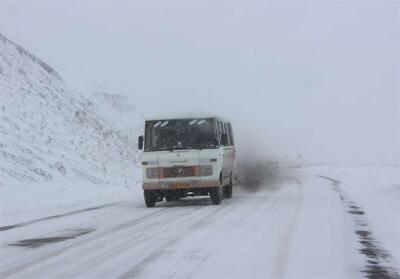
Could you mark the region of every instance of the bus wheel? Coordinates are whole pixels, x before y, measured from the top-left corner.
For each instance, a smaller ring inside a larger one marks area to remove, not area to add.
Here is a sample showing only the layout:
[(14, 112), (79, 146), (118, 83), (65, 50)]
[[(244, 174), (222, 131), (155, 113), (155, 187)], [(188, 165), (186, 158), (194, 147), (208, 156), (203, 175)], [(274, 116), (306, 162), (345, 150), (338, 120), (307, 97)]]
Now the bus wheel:
[(154, 207), (156, 203), (157, 199), (157, 197), (153, 191), (149, 190), (144, 190), (144, 198), (146, 206), (150, 208), (150, 207)]
[(225, 186), (224, 187), (224, 197), (230, 199), (228, 198), (232, 198), (233, 190), (232, 178), (231, 176), (229, 184)]
[(212, 188), (210, 192), (210, 197), (213, 203), (217, 205), (221, 203), (223, 194), (222, 191), (222, 187), (214, 187), (216, 188)]

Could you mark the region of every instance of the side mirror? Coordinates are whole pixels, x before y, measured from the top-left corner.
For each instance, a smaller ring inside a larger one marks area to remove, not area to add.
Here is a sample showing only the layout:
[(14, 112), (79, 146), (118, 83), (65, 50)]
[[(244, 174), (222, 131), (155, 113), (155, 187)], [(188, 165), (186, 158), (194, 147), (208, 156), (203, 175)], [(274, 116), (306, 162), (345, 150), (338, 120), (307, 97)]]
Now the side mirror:
[(228, 145), (228, 138), (227, 134), (222, 134), (221, 137), (221, 145), (226, 146)]
[(138, 149), (141, 150), (143, 149), (143, 144), (144, 140), (143, 135), (142, 135), (138, 137)]

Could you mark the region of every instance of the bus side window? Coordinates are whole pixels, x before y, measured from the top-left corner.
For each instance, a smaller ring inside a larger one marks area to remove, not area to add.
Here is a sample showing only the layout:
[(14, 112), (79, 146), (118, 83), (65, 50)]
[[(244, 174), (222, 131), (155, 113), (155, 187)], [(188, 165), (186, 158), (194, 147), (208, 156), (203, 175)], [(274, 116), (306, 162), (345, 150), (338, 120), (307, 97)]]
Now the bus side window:
[(230, 146), (233, 146), (233, 140), (232, 136), (230, 123), (228, 121), (227, 126), (227, 130), (229, 137)]
[(217, 134), (218, 140), (221, 146), (221, 129), (222, 131), (221, 126), (221, 124), (219, 120), (217, 122)]
[(234, 141), (233, 136), (231, 123), (228, 123), (229, 136), (230, 140), (230, 145), (233, 146), (234, 146)]
[(219, 120), (220, 135), (220, 137), (221, 145), (225, 146), (227, 145), (223, 145), (222, 142), (222, 136), (225, 132), (224, 122), (220, 121)]
[(228, 142), (227, 141), (227, 146), (230, 146), (230, 142), (229, 135), (227, 127), (227, 123), (225, 121), (224, 123), (224, 133), (226, 134)]
[(214, 127), (215, 131), (215, 135), (216, 139), (218, 142), (218, 147), (220, 144), (220, 135), (218, 122), (216, 119)]
[(225, 131), (223, 132), (227, 135), (228, 141), (228, 146), (231, 146), (232, 144), (231, 138), (230, 137), (229, 128), (228, 124), (230, 123), (226, 122), (224, 124)]
[(224, 122), (221, 122), (221, 136), (225, 133), (224, 124)]

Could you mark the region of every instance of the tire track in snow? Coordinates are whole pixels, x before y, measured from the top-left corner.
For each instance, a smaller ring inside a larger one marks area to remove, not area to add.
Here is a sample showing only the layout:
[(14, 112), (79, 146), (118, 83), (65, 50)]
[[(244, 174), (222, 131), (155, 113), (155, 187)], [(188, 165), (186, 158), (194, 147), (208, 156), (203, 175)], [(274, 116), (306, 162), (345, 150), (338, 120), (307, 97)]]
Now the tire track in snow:
[(86, 208), (55, 215), (50, 216), (42, 218), (36, 219), (31, 220), (11, 225), (4, 226), (0, 227), (0, 232), (9, 230), (14, 229), (25, 226), (41, 222), (60, 218), (90, 211), (92, 211), (112, 206), (123, 203), (121, 202), (113, 202), (115, 203), (110, 203), (93, 207)]
[(279, 253), (276, 260), (274, 269), (272, 271), (272, 278), (284, 278), (287, 268), (288, 260), (290, 255), (290, 251), (293, 237), (295, 233), (300, 211), (301, 211), (301, 207), (303, 202), (302, 183), (298, 178), (294, 177), (293, 179), (298, 187), (299, 193), (297, 196), (296, 204), (294, 208), (294, 212), (292, 218), (290, 222), (289, 228), (286, 232), (281, 238), (280, 243)]
[[(122, 274), (117, 278), (122, 279), (137, 278), (146, 267), (154, 262), (164, 254), (166, 249), (178, 243), (183, 239), (175, 235), (168, 238), (168, 240), (149, 253), (147, 256), (137, 263), (127, 271)], [(217, 210), (209, 212), (205, 215), (202, 215), (200, 219), (193, 222), (190, 225), (179, 230), (179, 235), (187, 235), (197, 227), (205, 225), (207, 222), (207, 225), (214, 220), (225, 211), (226, 211), (230, 208), (219, 205)]]
[[(92, 268), (100, 265), (104, 266), (109, 265), (108, 260), (112, 257), (116, 258), (117, 256), (121, 258), (121, 254), (134, 250), (136, 250), (136, 254), (141, 256), (148, 251), (148, 246), (153, 247), (158, 236), (169, 233), (169, 231), (174, 230), (177, 226), (175, 225), (193, 217), (193, 214), (195, 214), (203, 208), (195, 207), (186, 212), (178, 212), (179, 214), (174, 213), (178, 208), (171, 208), (167, 210), (167, 214), (159, 215), (149, 220), (152, 224), (141, 229), (129, 230), (125, 230), (119, 235), (108, 236), (109, 240), (105, 240), (109, 245), (96, 249), (97, 243), (95, 243), (90, 247), (85, 247), (85, 251), (80, 251), (79, 254), (84, 253), (85, 256), (74, 262), (73, 266), (66, 269), (62, 274), (65, 274), (65, 278), (80, 277), (82, 272), (88, 271)], [(153, 219), (156, 218), (165, 217), (165, 216), (169, 218), (163, 226), (159, 219)], [(97, 276), (93, 278), (102, 277), (103, 272)], [(73, 251), (72, 258), (77, 252)], [(63, 258), (57, 261), (62, 262)], [(113, 276), (115, 278), (115, 270)], [(131, 263), (134, 260), (130, 259)]]
[(112, 234), (121, 230), (129, 229), (131, 227), (141, 223), (144, 220), (150, 217), (162, 214), (166, 214), (167, 208), (147, 214), (138, 217), (128, 222), (104, 231), (88, 236), (88, 235), (79, 239), (73, 241), (67, 245), (64, 245), (60, 248), (59, 246), (50, 252), (46, 252), (42, 255), (36, 256), (32, 259), (30, 254), (28, 257), (17, 264), (9, 267), (5, 270), (0, 273), (0, 278), (11, 276), (24, 271), (51, 258), (59, 256), (65, 253), (74, 248), (82, 246), (102, 238), (103, 237)]
[[(197, 207), (185, 207), (185, 211), (180, 207), (167, 208), (162, 209), (162, 214), (158, 214), (150, 216), (146, 215), (145, 218), (149, 217), (148, 222), (142, 223), (140, 228), (125, 224), (117, 225), (117, 233), (114, 227), (111, 231), (112, 233), (105, 235), (101, 238), (94, 241), (90, 239), (85, 243), (53, 259), (50, 259), (37, 267), (30, 272), (31, 277), (39, 278), (54, 266), (65, 267), (54, 271), (52, 277), (62, 277), (66, 278), (77, 277), (104, 277), (107, 271), (114, 272), (110, 276), (115, 277), (115, 268), (112, 267), (124, 261), (129, 261), (126, 266), (134, 262), (131, 251), (135, 251), (135, 254), (141, 257), (147, 253), (148, 249), (154, 247), (155, 240), (160, 241), (159, 237), (170, 232), (179, 227), (177, 224), (184, 223), (186, 219), (190, 219), (194, 216), (201, 216), (200, 211), (212, 211), (216, 208), (212, 206), (207, 206)], [(93, 268), (95, 272), (102, 271), (98, 276), (93, 276)], [(125, 253), (130, 254), (130, 258), (122, 257)], [(111, 264), (110, 269), (103, 268)], [(72, 263), (67, 265), (63, 263)], [(176, 214), (177, 210), (179, 214)]]
[(354, 202), (345, 196), (340, 188), (341, 182), (328, 176), (317, 175), (317, 177), (330, 181), (332, 184), (332, 188), (338, 195), (341, 201), (347, 206), (348, 210), (347, 212), (353, 216), (353, 220), (356, 227), (355, 233), (358, 238), (362, 248), (358, 250), (366, 258), (366, 265), (362, 271), (366, 278), (375, 279), (400, 279), (400, 276), (398, 272), (393, 266), (391, 262), (392, 257), (388, 251), (382, 247), (382, 245), (374, 236), (370, 229), (369, 230), (365, 211)]
[[(224, 247), (231, 241), (237, 239), (245, 239), (252, 234), (253, 228), (258, 224), (253, 224), (254, 220), (262, 219), (265, 215), (275, 211), (273, 209), (278, 208), (284, 204), (284, 198), (281, 194), (277, 196), (269, 194), (259, 200), (254, 201), (254, 194), (251, 194), (250, 202), (252, 203), (252, 207), (244, 206), (245, 211), (243, 211), (242, 203), (238, 200), (231, 204), (232, 207), (229, 212), (229, 215), (224, 216), (224, 223), (231, 223), (231, 228), (241, 228), (241, 232), (240, 235), (230, 233), (224, 234), (215, 234), (214, 231), (208, 232), (202, 232), (202, 236), (200, 238), (196, 238), (196, 242), (199, 243), (210, 242), (210, 236), (212, 239), (212, 250), (198, 250), (202, 254), (197, 254), (193, 260), (187, 261), (186, 252), (177, 260), (183, 265), (177, 265), (170, 275), (165, 275), (165, 277), (170, 279), (175, 278), (189, 279), (196, 275), (196, 269), (198, 269), (201, 264), (205, 265), (214, 259), (215, 254), (221, 251), (224, 251)], [(248, 218), (249, 214), (253, 215), (257, 213), (259, 217), (252, 218)], [(213, 223), (208, 226), (213, 228)], [(265, 202), (266, 198), (270, 202)]]
[[(207, 267), (212, 270), (218, 268), (215, 263), (220, 261), (225, 258), (235, 254), (246, 257), (247, 253), (252, 253), (247, 249), (243, 250), (234, 248), (237, 241), (242, 242), (242, 247), (251, 246), (256, 242), (259, 247), (264, 245), (258, 241), (263, 237), (268, 236), (272, 227), (277, 224), (284, 226), (279, 229), (285, 229), (291, 225), (291, 220), (295, 213), (296, 202), (293, 202), (293, 194), (297, 202), (299, 193), (297, 186), (292, 184), (291, 188), (286, 185), (276, 194), (271, 194), (268, 190), (268, 195), (252, 194), (251, 198), (247, 200), (242, 207), (240, 203), (235, 203), (234, 211), (231, 210), (227, 216), (223, 216), (224, 220), (217, 220), (219, 223), (214, 225), (225, 229), (230, 228), (234, 230), (225, 234), (219, 231), (216, 235), (214, 231), (208, 232), (202, 232), (201, 237), (195, 238), (197, 244), (202, 242), (202, 239), (208, 240), (206, 247), (199, 248), (201, 253), (197, 255), (196, 259), (188, 262), (186, 256), (178, 246), (178, 251), (182, 255), (180, 258), (169, 255), (173, 257), (169, 262), (177, 260), (182, 264), (175, 264), (175, 268), (173, 273), (166, 274), (163, 278), (213, 278), (213, 276), (225, 278), (237, 278), (237, 273), (229, 269), (224, 275), (199, 275), (202, 270), (208, 274)], [(267, 264), (259, 266), (254, 273), (243, 274), (240, 278), (255, 278), (264, 277), (272, 271)], [(272, 269), (281, 269), (283, 275), (286, 270), (286, 266), (287, 258), (282, 257), (283, 261), (279, 262), (272, 260)], [(275, 255), (284, 254), (285, 247), (278, 247), (277, 251), (273, 250)], [(245, 268), (253, 264), (245, 257), (242, 261), (246, 263)], [(288, 240), (279, 237), (275, 241), (283, 244)], [(282, 223), (282, 214), (289, 217)], [(236, 264), (228, 260), (224, 265)], [(145, 278), (153, 278), (146, 274)], [(286, 249), (288, 256), (290, 251)], [(260, 220), (262, 220), (262, 224), (260, 227)], [(266, 277), (275, 278), (270, 275)], [(243, 246), (244, 242), (248, 244)], [(247, 206), (252, 203), (251, 207)], [(264, 201), (267, 197), (268, 201)]]
[[(115, 228), (121, 224), (126, 225), (131, 222), (136, 222), (138, 218), (140, 218), (149, 214), (148, 209), (144, 207), (136, 215), (132, 216), (129, 214), (133, 207), (130, 206), (125, 208), (129, 204), (125, 202), (121, 202), (118, 207), (115, 207), (110, 210), (102, 211), (87, 211), (87, 214), (83, 212), (76, 216), (72, 213), (72, 217), (65, 216), (66, 220), (62, 218), (49, 219), (47, 222), (38, 224), (32, 224), (32, 226), (23, 226), (16, 230), (7, 231), (3, 231), (4, 238), (10, 240), (6, 241), (2, 241), (4, 245), (10, 246), (21, 241), (31, 238), (42, 238), (62, 235), (72, 230), (88, 230), (97, 235), (105, 229)], [(21, 253), (21, 249), (16, 249), (11, 251), (7, 251), (6, 257), (4, 257), (5, 253), (0, 254), (0, 275), (1, 273), (2, 267), (12, 265), (14, 260), (20, 258), (20, 261), (24, 262), (24, 255), (27, 260), (28, 261), (32, 259), (32, 255), (29, 255), (29, 251), (24, 250), (28, 253)], [(46, 246), (49, 250), (58, 248), (59, 246), (50, 245)], [(107, 227), (102, 227), (101, 224), (111, 224)], [(76, 217), (80, 217), (82, 216), (82, 219), (77, 220)], [(40, 252), (35, 250), (35, 256)], [(96, 229), (100, 224), (101, 230)], [(62, 225), (65, 221), (66, 225)], [(83, 217), (81, 214), (86, 214)], [(71, 219), (68, 218), (73, 218), (71, 224)], [(19, 237), (14, 236), (23, 235)], [(154, 214), (155, 212), (149, 213)]]

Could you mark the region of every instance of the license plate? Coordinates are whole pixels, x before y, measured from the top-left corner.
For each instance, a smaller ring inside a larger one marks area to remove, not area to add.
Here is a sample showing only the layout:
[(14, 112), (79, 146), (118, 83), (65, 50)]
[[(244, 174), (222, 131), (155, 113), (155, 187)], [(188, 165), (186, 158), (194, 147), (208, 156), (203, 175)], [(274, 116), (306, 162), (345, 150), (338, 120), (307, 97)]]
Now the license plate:
[(189, 186), (189, 184), (187, 183), (172, 183), (171, 185), (170, 183), (170, 188), (176, 189), (179, 188), (188, 188)]

